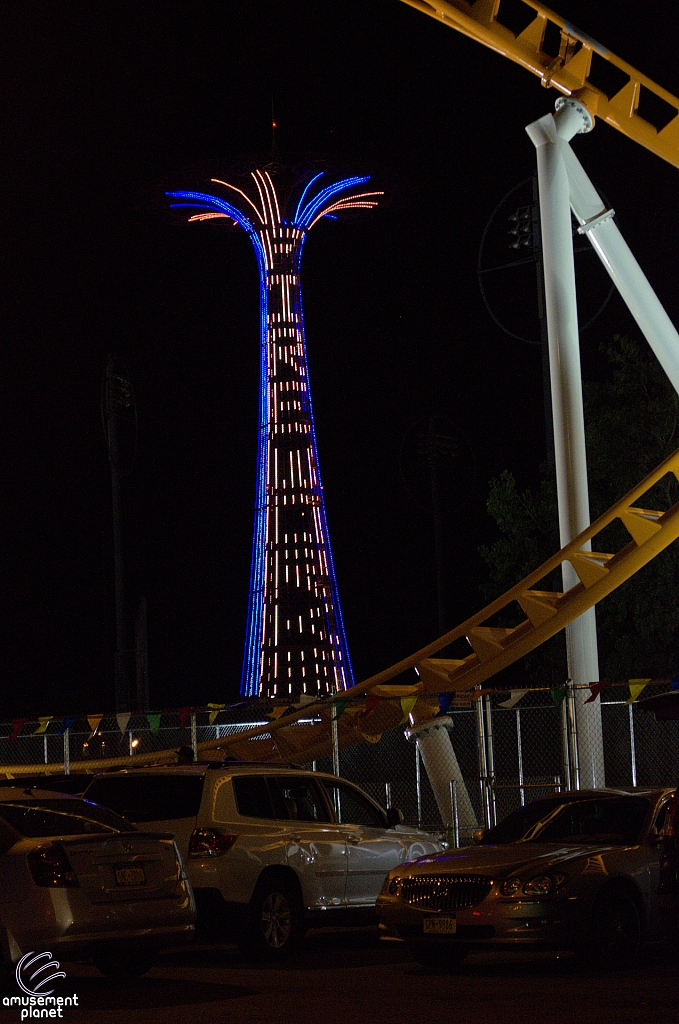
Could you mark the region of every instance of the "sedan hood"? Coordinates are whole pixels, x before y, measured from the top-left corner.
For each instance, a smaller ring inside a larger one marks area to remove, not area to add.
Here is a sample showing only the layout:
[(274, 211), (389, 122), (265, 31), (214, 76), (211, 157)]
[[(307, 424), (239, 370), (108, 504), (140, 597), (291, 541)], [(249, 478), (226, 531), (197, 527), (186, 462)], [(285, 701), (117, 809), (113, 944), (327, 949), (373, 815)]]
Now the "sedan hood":
[(425, 875), (454, 873), (475, 874), (506, 874), (512, 871), (520, 871), (530, 865), (537, 871), (584, 857), (591, 857), (622, 848), (602, 844), (566, 846), (556, 844), (518, 843), (503, 845), (470, 847), (424, 857), (401, 867), (401, 872), (411, 875)]

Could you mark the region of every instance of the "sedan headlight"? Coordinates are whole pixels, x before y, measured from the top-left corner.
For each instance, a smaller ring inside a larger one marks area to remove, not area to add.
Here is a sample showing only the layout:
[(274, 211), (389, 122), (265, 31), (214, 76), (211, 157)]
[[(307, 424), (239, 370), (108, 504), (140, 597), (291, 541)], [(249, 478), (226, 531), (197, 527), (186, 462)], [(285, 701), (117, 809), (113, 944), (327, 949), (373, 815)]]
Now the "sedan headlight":
[(380, 895), (384, 895), (399, 896), (401, 889), (401, 879), (398, 877), (392, 877), (388, 875), (385, 879), (381, 889)]
[(562, 874), (548, 875), (545, 874), (536, 876), (524, 884), (523, 889), (523, 893), (527, 895), (535, 895), (539, 896), (548, 895), (556, 892), (565, 881), (567, 876)]
[(500, 891), (503, 896), (514, 896), (520, 892), (522, 883), (519, 878), (514, 877), (506, 880), (501, 884)]

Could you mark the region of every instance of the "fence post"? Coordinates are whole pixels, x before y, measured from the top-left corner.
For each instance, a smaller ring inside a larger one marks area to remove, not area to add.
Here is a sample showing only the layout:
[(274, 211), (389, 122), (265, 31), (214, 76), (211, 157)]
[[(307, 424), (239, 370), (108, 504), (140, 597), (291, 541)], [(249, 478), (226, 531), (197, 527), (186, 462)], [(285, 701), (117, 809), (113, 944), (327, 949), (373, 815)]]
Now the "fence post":
[(571, 780), (571, 772), (570, 749), (567, 707), (565, 697), (561, 707), (562, 743), (562, 753), (563, 775), (566, 790), (572, 789)]
[(632, 786), (637, 787), (636, 745), (635, 740), (635, 735), (633, 715), (633, 704), (629, 704), (628, 707), (629, 718), (630, 736), (631, 767), (632, 773)]
[(477, 743), (480, 773), (480, 786), (482, 809), (485, 828), (490, 828), (490, 810), (488, 802), (487, 789), (488, 774), (487, 763), (487, 755), (485, 729), (485, 723), (483, 711), (482, 698), (478, 697), (476, 703), (477, 727)]
[(492, 715), (492, 707), (490, 695), (484, 696), (486, 723), (486, 736), (488, 755), (488, 766), (489, 784), (488, 788), (489, 808), (489, 817), (490, 827), (494, 826), (497, 822), (496, 795), (494, 786), (495, 780), (494, 749)]
[(456, 850), (460, 848), (460, 837), (459, 814), (457, 794), (457, 781), (452, 779), (450, 783), (451, 797), (451, 804), (453, 820), (453, 832)]
[(331, 710), (331, 724), (332, 746), (333, 769), (333, 773), (336, 777), (340, 775), (340, 763), (339, 752), (338, 731), (337, 714), (333, 714), (334, 710), (334, 706)]
[(190, 713), (190, 724), (191, 744), (193, 752), (193, 758), (194, 762), (198, 761), (198, 751), (197, 728), (197, 712), (193, 709)]
[(417, 814), (418, 829), (422, 824), (422, 803), (421, 780), (421, 768), (419, 740), (415, 743), (416, 775)]
[(392, 806), (392, 802), (391, 783), (389, 782), (385, 782), (385, 789), (386, 805), (387, 809)]
[(580, 772), (578, 746), (578, 730), (575, 703), (575, 692), (572, 681), (568, 680), (566, 683), (566, 693), (567, 709), (569, 725), (568, 729), (570, 742), (570, 761), (572, 772), (572, 788), (580, 790)]
[(48, 762), (48, 752), (47, 735), (45, 732), (43, 735), (44, 761), (46, 765)]
[(63, 752), (64, 774), (70, 775), (70, 747), (69, 728), (65, 728), (63, 735)]
[(518, 768), (520, 802), (521, 806), (525, 806), (525, 796), (523, 768), (522, 747), (521, 718), (521, 712), (517, 707), (516, 712), (516, 724), (517, 746)]

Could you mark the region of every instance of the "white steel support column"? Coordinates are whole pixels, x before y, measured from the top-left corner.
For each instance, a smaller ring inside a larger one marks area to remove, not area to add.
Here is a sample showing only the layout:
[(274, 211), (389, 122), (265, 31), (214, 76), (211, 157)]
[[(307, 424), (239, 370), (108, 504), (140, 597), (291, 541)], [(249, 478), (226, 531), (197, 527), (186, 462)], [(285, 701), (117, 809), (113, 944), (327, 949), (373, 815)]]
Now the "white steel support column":
[(451, 717), (441, 717), (418, 723), (409, 727), (405, 732), (406, 739), (417, 743), (443, 823), (451, 826), (454, 822), (454, 810), (451, 797), (451, 782), (456, 782), (459, 827), (467, 838), (472, 830), (476, 828), (476, 818), (467, 789), (448, 731), (454, 727)]
[[(591, 130), (593, 119), (579, 103), (565, 101), (556, 116), (547, 115), (527, 127), (527, 131), (537, 150), (538, 173), (553, 416), (560, 538), (563, 547), (590, 524), (578, 324), (569, 186), (564, 153), (573, 135)], [(585, 788), (605, 786), (600, 700), (585, 705), (587, 690), (578, 690), (576, 707), (581, 785)], [(575, 685), (587, 685), (599, 677), (595, 611), (593, 607), (566, 628), (568, 674)], [(562, 567), (564, 593), (581, 581), (567, 561)]]

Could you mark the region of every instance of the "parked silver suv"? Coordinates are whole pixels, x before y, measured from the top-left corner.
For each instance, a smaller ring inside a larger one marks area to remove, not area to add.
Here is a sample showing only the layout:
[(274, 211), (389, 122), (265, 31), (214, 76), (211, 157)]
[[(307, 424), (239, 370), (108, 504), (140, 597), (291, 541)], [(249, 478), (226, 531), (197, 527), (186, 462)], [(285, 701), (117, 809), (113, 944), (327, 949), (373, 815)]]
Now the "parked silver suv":
[(399, 864), (441, 850), (441, 845), (429, 834), (401, 825), (402, 815), (394, 808), (385, 811), (355, 785), (330, 775), (284, 766), (253, 763), (214, 763), (126, 770), (97, 777), (86, 791), (86, 798), (113, 809), (133, 823), (174, 833), (196, 896), (199, 926), (218, 924), (223, 934), (235, 937), (246, 954), (276, 958), (293, 950), (308, 926), (352, 923), (372, 917), (385, 874)]

